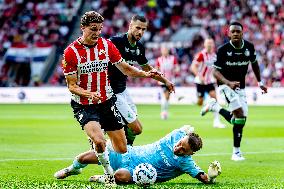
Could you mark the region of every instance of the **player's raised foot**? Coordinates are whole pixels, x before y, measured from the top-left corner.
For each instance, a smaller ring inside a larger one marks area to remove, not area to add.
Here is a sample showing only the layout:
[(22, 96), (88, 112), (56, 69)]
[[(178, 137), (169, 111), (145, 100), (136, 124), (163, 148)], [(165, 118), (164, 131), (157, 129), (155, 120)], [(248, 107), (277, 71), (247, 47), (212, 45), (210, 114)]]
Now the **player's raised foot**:
[(225, 128), (226, 127), (225, 124), (224, 124), (219, 121), (214, 121), (213, 126), (215, 128)]
[(202, 107), (201, 112), (200, 111), (201, 116), (203, 116), (208, 112), (218, 112), (220, 110), (220, 106), (217, 102), (215, 98), (210, 98), (206, 104)]
[(168, 118), (168, 112), (167, 111), (163, 111), (162, 113), (161, 111), (161, 119), (163, 120), (167, 120)]
[(70, 167), (66, 167), (68, 168), (65, 168), (56, 172), (54, 175), (55, 178), (59, 179), (63, 179), (69, 176), (73, 175), (77, 175), (81, 173), (82, 171), (82, 169), (74, 169)]
[(241, 152), (236, 152), (238, 153), (233, 153), (231, 159), (231, 160), (236, 161), (242, 161), (246, 159), (243, 157)]

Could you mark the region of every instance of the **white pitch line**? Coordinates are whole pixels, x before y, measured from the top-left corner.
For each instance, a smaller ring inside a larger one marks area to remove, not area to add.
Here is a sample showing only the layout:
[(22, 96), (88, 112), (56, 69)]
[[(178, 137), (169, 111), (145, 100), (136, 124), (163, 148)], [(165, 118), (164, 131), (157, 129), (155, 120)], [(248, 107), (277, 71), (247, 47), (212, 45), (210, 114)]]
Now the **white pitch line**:
[[(64, 160), (72, 160), (75, 158), (38, 158), (22, 159), (8, 158), (6, 159), (0, 159), (0, 162), (15, 161), (41, 161), (41, 160), (45, 161), (49, 161)], [(284, 153), (284, 150), (281, 150), (277, 151), (271, 151), (249, 152), (245, 152), (242, 154), (275, 154)], [(224, 156), (231, 155), (231, 153), (210, 153), (208, 154), (197, 154), (193, 156)]]
[(44, 160), (48, 161), (61, 160), (72, 160), (75, 158), (38, 158), (22, 159), (9, 158), (5, 159), (0, 159), (0, 162), (13, 161), (39, 161)]
[[(276, 151), (267, 151), (251, 152), (242, 152), (242, 154), (275, 154), (284, 153), (284, 150), (280, 150)], [(211, 153), (209, 154), (197, 154), (193, 156), (222, 156), (231, 155), (231, 153)]]

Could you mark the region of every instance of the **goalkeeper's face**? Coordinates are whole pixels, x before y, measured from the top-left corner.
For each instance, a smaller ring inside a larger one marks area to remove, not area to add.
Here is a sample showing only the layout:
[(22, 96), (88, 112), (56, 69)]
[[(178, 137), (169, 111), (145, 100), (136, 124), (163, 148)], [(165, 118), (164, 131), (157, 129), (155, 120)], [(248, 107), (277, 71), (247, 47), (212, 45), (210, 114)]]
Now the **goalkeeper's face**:
[(189, 155), (193, 155), (194, 153), (190, 146), (188, 142), (188, 138), (190, 137), (186, 136), (184, 137), (178, 142), (176, 144), (173, 149), (175, 155), (180, 156)]

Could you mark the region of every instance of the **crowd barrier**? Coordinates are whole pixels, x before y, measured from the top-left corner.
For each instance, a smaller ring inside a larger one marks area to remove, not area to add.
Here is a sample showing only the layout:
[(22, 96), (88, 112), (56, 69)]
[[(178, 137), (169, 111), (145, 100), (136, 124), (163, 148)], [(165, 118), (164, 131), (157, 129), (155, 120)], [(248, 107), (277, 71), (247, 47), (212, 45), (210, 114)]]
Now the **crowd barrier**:
[[(39, 104), (52, 103), (56, 104), (61, 103), (69, 103), (70, 101), (71, 95), (67, 88), (68, 87), (23, 87), (7, 88), (3, 87), (5, 88), (0, 88), (0, 104), (28, 103), (35, 103)], [(261, 94), (261, 90), (256, 87), (247, 87), (246, 90), (247, 97), (247, 101), (249, 105), (284, 105), (284, 88), (269, 88), (267, 94)], [(162, 97), (163, 99), (162, 91), (160, 87), (129, 87), (128, 89), (131, 96), (136, 104), (159, 104)], [(196, 89), (193, 87), (177, 87), (175, 93), (171, 95), (170, 104), (195, 104), (197, 99), (196, 94)], [(218, 98), (223, 105), (225, 100), (219, 95)]]

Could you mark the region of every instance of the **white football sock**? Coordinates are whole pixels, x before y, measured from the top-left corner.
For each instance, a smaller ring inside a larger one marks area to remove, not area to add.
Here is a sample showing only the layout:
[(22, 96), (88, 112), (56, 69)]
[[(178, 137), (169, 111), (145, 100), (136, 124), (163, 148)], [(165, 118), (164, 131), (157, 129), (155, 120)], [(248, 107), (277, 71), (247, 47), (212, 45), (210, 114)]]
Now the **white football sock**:
[(240, 147), (233, 147), (233, 153), (235, 154), (240, 152)]
[(109, 156), (107, 150), (104, 151), (106, 152), (101, 153), (97, 153), (95, 150), (95, 152), (97, 155), (99, 161), (103, 167), (104, 168), (104, 172), (107, 174), (113, 175), (113, 170), (111, 166), (110, 165)]
[(169, 103), (168, 102), (165, 98), (162, 98), (161, 105), (161, 111), (164, 112), (164, 111), (167, 112), (168, 110)]

